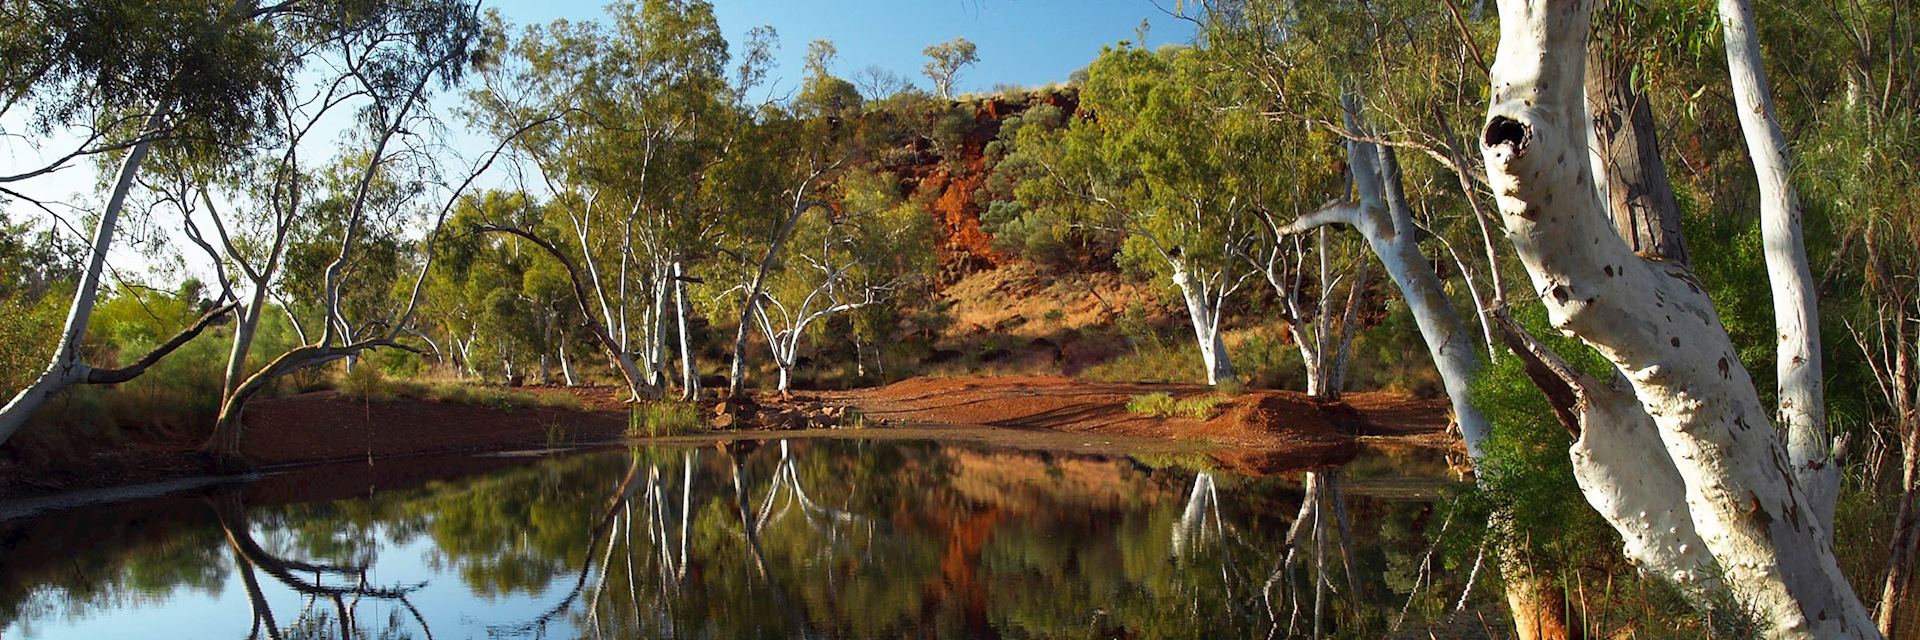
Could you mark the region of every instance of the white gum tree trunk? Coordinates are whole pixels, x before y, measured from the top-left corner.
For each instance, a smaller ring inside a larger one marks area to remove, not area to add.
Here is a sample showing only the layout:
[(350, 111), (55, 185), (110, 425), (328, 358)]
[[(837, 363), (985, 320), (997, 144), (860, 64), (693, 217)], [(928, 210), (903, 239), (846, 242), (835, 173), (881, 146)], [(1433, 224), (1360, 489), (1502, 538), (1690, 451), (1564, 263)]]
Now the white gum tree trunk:
[[(1641, 573), (1673, 584), (1694, 606), (1707, 610), (1724, 588), (1716, 561), (1695, 529), (1685, 498), (1685, 484), (1662, 442), (1656, 424), (1622, 377), (1606, 383), (1573, 369), (1501, 310), (1495, 313), (1495, 322), (1514, 353), (1524, 361), (1528, 374), (1546, 395), (1557, 417), (1575, 437), (1568, 451), (1574, 478), (1585, 500), (1623, 538), (1622, 551)], [(1509, 588), (1509, 600), (1538, 594), (1537, 584)], [(1525, 629), (1539, 620), (1515, 619)]]
[(1738, 118), (1757, 177), (1765, 261), (1771, 285), (1777, 338), (1776, 362), (1778, 398), (1778, 421), (1787, 434), (1787, 451), (1792, 470), (1823, 530), (1831, 530), (1840, 482), (1840, 468), (1832, 462), (1825, 417), (1822, 356), (1815, 284), (1806, 256), (1801, 207), (1790, 181), (1791, 165), (1787, 142), (1778, 122), (1760, 50), (1752, 8), (1748, 0), (1719, 0), (1718, 4)]
[(565, 386), (572, 387), (577, 385), (577, 381), (572, 370), (571, 362), (568, 356), (564, 336), (556, 350)]
[(1555, 327), (1581, 338), (1613, 362), (1631, 383), (1636, 397), (1651, 416), (1683, 482), (1692, 521), (1738, 601), (1770, 623), (1769, 638), (1878, 638), (1872, 621), (1837, 566), (1827, 532), (1794, 479), (1786, 453), (1708, 297), (1684, 266), (1650, 261), (1632, 253), (1615, 232), (1595, 192), (1587, 150), (1583, 81), (1590, 3), (1586, 0), (1501, 0), (1501, 43), (1491, 73), (1492, 100), (1481, 145), (1504, 225)]
[(1203, 360), (1208, 385), (1218, 385), (1223, 381), (1235, 379), (1235, 373), (1219, 330), (1219, 324), (1221, 313), (1220, 304), (1225, 296), (1213, 297), (1202, 283), (1196, 282), (1190, 270), (1183, 261), (1175, 258), (1170, 260), (1173, 269), (1172, 280), (1182, 294)]
[(674, 273), (671, 265), (663, 261), (656, 261), (655, 276), (652, 288), (651, 304), (646, 315), (647, 324), (646, 328), (650, 383), (664, 391), (667, 385), (667, 369), (666, 322)]
[[(99, 284), (117, 227), (118, 218), (151, 145), (151, 140), (143, 140), (130, 147), (120, 163), (111, 193), (96, 225), (85, 271), (80, 279), (58, 344), (46, 370), (28, 386), (17, 393), (0, 411), (0, 443), (10, 439), (47, 400), (66, 387), (85, 382), (91, 369), (83, 360), (81, 348), (98, 295)], [(140, 130), (144, 134), (158, 130), (167, 117), (167, 108), (157, 105)]]
[(800, 218), (816, 205), (809, 199), (812, 190), (825, 176), (841, 167), (843, 161), (814, 171), (795, 188), (793, 200), (781, 223), (776, 229), (752, 277), (745, 285), (745, 295), (734, 342), (729, 369), (729, 395), (737, 395), (742, 388), (748, 339), (756, 312), (760, 311), (767, 278), (774, 265), (783, 255), (783, 248)]
[(675, 314), (679, 341), (682, 387), (682, 399), (688, 401), (698, 400), (700, 393), (700, 383), (697, 369), (695, 365), (689, 323), (690, 310), (687, 299), (687, 288), (684, 263), (676, 260), (672, 267)]
[[(1335, 274), (1329, 257), (1328, 230), (1323, 227), (1315, 231), (1317, 274), (1316, 304), (1309, 306), (1300, 295), (1309, 286), (1305, 278), (1306, 247), (1298, 237), (1290, 238), (1279, 232), (1281, 226), (1268, 215), (1266, 222), (1275, 232), (1270, 245), (1260, 257), (1248, 256), (1248, 260), (1269, 284), (1282, 304), (1280, 311), (1288, 332), (1302, 358), (1306, 376), (1306, 393), (1312, 397), (1331, 400), (1338, 399), (1344, 386), (1344, 376), (1352, 338), (1357, 327), (1358, 301), (1367, 286), (1370, 275), (1364, 263), (1353, 273)], [(1336, 337), (1333, 320), (1334, 309), (1328, 303), (1335, 299), (1336, 286), (1340, 280), (1349, 280), (1345, 306)]]
[[(1359, 201), (1338, 203), (1305, 215), (1280, 230), (1284, 234), (1294, 234), (1336, 223), (1352, 226), (1363, 236), (1407, 302), (1442, 380), (1471, 459), (1479, 460), (1490, 427), (1486, 418), (1470, 401), (1471, 380), (1483, 363), (1472, 331), (1462, 323), (1441, 282), (1421, 252), (1417, 240), (1418, 231), (1401, 187), (1399, 167), (1391, 149), (1358, 140), (1348, 141), (1349, 163)], [(1348, 92), (1342, 99), (1348, 131), (1354, 138), (1365, 138), (1357, 97)]]

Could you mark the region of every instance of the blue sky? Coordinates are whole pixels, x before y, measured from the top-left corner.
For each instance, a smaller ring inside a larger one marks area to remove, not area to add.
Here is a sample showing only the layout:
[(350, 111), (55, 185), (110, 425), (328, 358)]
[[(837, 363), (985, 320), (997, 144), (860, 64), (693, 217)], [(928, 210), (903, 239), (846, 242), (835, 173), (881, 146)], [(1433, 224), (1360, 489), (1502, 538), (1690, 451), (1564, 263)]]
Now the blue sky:
[[(1188, 42), (1194, 33), (1191, 23), (1169, 16), (1150, 0), (711, 0), (726, 37), (737, 46), (753, 26), (772, 25), (780, 34), (779, 69), (774, 72), (777, 96), (797, 87), (807, 43), (817, 39), (832, 39), (841, 55), (834, 72), (846, 78), (869, 65), (881, 66), (930, 89), (930, 83), (920, 74), (925, 46), (960, 36), (978, 44), (979, 64), (963, 72), (956, 88), (961, 92), (987, 91), (1001, 84), (1035, 86), (1062, 80), (1091, 61), (1102, 46), (1123, 39), (1131, 40), (1142, 19), (1150, 19), (1149, 46)], [(564, 18), (571, 20), (592, 20), (603, 14), (604, 0), (494, 0), (487, 4), (518, 25)], [(1171, 11), (1175, 0), (1161, 0), (1160, 5)]]

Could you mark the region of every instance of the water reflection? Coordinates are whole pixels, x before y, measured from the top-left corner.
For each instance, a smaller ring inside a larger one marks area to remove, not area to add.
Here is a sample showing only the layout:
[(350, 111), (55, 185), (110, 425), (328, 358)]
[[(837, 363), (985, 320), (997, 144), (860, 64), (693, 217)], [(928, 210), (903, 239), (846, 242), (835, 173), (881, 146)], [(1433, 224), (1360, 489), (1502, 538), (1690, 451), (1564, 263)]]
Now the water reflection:
[(284, 494), (264, 484), (0, 523), (0, 637), (55, 638), (154, 636), (234, 638), (635, 637), (802, 638), (967, 637), (1377, 637), (1393, 611), (1443, 608), (1445, 596), (1416, 597), (1435, 574), (1424, 537), (1435, 507), (1394, 482), (1347, 482), (1337, 470), (1261, 478), (1146, 464), (1134, 459), (1038, 453), (949, 444), (845, 441), (778, 442), (703, 448), (647, 448), (560, 458), (353, 498), (275, 504)]

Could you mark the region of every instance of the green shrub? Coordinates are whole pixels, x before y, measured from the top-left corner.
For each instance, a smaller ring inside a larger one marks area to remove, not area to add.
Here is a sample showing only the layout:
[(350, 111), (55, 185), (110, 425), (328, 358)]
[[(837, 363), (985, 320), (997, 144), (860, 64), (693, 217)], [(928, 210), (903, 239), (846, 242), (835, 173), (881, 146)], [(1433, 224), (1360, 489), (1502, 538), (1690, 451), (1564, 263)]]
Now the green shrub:
[(1305, 366), (1298, 348), (1276, 330), (1263, 330), (1248, 335), (1235, 347), (1230, 350), (1233, 364), (1249, 386), (1270, 389), (1305, 389)]
[(1351, 359), (1347, 371), (1346, 388), (1397, 391), (1425, 398), (1436, 398), (1444, 396), (1444, 389), (1419, 328), (1406, 304), (1396, 296), (1388, 302), (1386, 315), (1379, 323), (1360, 333), (1352, 344)]
[(367, 401), (381, 401), (390, 400), (399, 395), (395, 385), (390, 385), (379, 367), (366, 365), (364, 363), (346, 369), (338, 378), (336, 389), (342, 396)]
[(841, 427), (860, 429), (868, 427), (866, 414), (857, 408), (848, 407), (841, 419)]
[(1223, 394), (1215, 393), (1183, 399), (1175, 403), (1171, 410), (1171, 415), (1180, 416), (1202, 421), (1210, 419), (1215, 416), (1220, 405), (1230, 397)]
[(1205, 453), (1195, 452), (1135, 452), (1127, 455), (1134, 461), (1151, 469), (1185, 469), (1198, 472), (1212, 472), (1217, 470), (1217, 465), (1213, 457)]
[[(1492, 535), (1515, 546), (1531, 564), (1548, 569), (1549, 574), (1584, 566), (1597, 555), (1614, 553), (1621, 547), (1616, 535), (1589, 506), (1574, 481), (1568, 450), (1572, 439), (1551, 411), (1543, 394), (1533, 385), (1518, 357), (1503, 357), (1489, 364), (1475, 379), (1471, 390), (1474, 404), (1486, 414), (1493, 427), (1484, 445), (1485, 456), (1476, 471), (1480, 479), (1470, 496), (1490, 513), (1505, 512), (1511, 514)], [(1516, 318), (1576, 367), (1591, 373), (1606, 374), (1611, 367), (1587, 346), (1548, 329), (1544, 309), (1532, 306), (1517, 310)]]
[(1136, 414), (1160, 416), (1169, 415), (1174, 409), (1176, 403), (1170, 394), (1161, 392), (1132, 397), (1126, 405), (1128, 411)]

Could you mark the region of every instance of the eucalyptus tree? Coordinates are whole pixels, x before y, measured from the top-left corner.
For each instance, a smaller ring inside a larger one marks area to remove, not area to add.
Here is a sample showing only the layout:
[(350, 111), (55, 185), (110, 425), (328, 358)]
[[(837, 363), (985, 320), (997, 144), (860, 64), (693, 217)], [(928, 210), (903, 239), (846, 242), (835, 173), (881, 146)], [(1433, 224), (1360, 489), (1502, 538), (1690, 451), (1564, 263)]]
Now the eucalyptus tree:
[[(1501, 3), (1501, 43), (1489, 76), (1494, 90), (1480, 143), (1507, 232), (1555, 326), (1578, 337), (1615, 363), (1658, 428), (1665, 451), (1681, 476), (1692, 522), (1719, 565), (1734, 596), (1770, 624), (1769, 637), (1874, 638), (1880, 635), (1838, 566), (1820, 504), (1803, 484), (1710, 300), (1686, 266), (1648, 260), (1633, 254), (1614, 232), (1592, 189), (1592, 167), (1577, 160), (1588, 138), (1583, 89), (1591, 6), (1508, 0)], [(1741, 106), (1759, 111), (1741, 116), (1756, 154), (1758, 167), (1785, 162), (1784, 149), (1754, 138), (1778, 138), (1757, 57), (1749, 7), (1735, 0), (1720, 6), (1736, 88)], [(1763, 188), (1763, 208), (1791, 208), (1783, 188), (1769, 205)], [(1792, 285), (1792, 268), (1772, 271)], [(1797, 218), (1773, 221), (1797, 227)]]
[[(537, 247), (512, 236), (458, 234), (443, 247), (445, 258), (435, 262), (428, 276), (421, 317), (437, 323), (422, 330), (442, 333), (457, 361), (467, 374), (484, 376), (478, 361), (496, 356), (500, 375), (507, 381), (527, 378), (528, 363), (537, 363), (541, 382), (552, 382), (552, 367), (557, 360), (564, 383), (575, 384), (569, 345), (575, 334), (571, 321), (575, 310), (569, 274)], [(463, 198), (446, 223), (451, 230), (467, 229), (493, 223), (510, 224), (516, 228), (550, 228), (555, 221), (539, 220), (542, 210), (529, 204), (524, 193), (488, 191)]]
[[(489, 71), (486, 89), (470, 96), (476, 119), (496, 130), (510, 130), (547, 113), (564, 113), (557, 125), (517, 143), (517, 150), (534, 165), (551, 209), (567, 217), (572, 260), (578, 263), (584, 309), (596, 311), (610, 350), (636, 396), (658, 394), (665, 381), (667, 336), (677, 327), (681, 335), (681, 384), (689, 395), (697, 386), (683, 292), (691, 260), (702, 254), (715, 223), (701, 212), (701, 182), (732, 142), (736, 95), (725, 79), (728, 50), (708, 2), (675, 0), (649, 0), (611, 5), (612, 24), (559, 22), (529, 28), (513, 47), (511, 60)], [(563, 244), (542, 239), (542, 246)]]
[[(324, 195), (296, 214), (323, 222), (302, 242), (310, 259), (324, 254), (311, 250), (321, 245), (335, 247), (322, 266), (296, 281), (317, 285), (303, 298), (316, 307), (318, 338), (279, 355), (228, 390), (206, 450), (222, 456), (238, 454), (246, 404), (271, 382), (288, 373), (358, 356), (372, 348), (408, 348), (395, 341), (411, 325), (440, 225), (461, 193), (491, 163), (493, 155), (482, 160), (457, 184), (435, 189), (440, 169), (430, 139), (413, 131), (437, 131), (437, 118), (427, 105), (433, 89), (454, 86), (477, 56), (483, 55), (484, 26), (475, 7), (445, 0), (419, 0), (390, 6), (385, 13), (366, 17), (361, 29), (325, 42), (316, 52), (346, 65), (333, 82), (351, 85), (358, 107), (358, 124), (318, 185)], [(407, 286), (399, 253), (411, 245), (420, 251), (418, 273)], [(424, 215), (429, 226), (419, 242), (406, 242), (401, 236), (414, 215)], [(393, 266), (386, 276), (364, 268), (370, 259)], [(444, 205), (436, 207), (427, 200), (434, 195), (445, 195)]]
[[(472, 29), (458, 24), (459, 4), (391, 5), (391, 19), (365, 23), (308, 51), (309, 60), (289, 61), (306, 69), (327, 68), (328, 72), (312, 72), (265, 95), (272, 122), (243, 137), (218, 141), (185, 140), (159, 149), (153, 177), (140, 182), (153, 197), (180, 214), (185, 237), (205, 255), (225, 295), (234, 298), (235, 316), (229, 358), (223, 374), (223, 402), (231, 400), (250, 371), (248, 361), (262, 315), (277, 302), (306, 343), (309, 339), (293, 298), (312, 305), (320, 302), (325, 292), (300, 290), (303, 283), (319, 282), (319, 270), (309, 263), (301, 281), (284, 286), (281, 281), (289, 261), (321, 262), (344, 228), (338, 213), (340, 202), (323, 199), (326, 191), (342, 192), (352, 156), (333, 159), (333, 166), (316, 168), (308, 155), (323, 153), (315, 140), (339, 119), (396, 107), (408, 112), (422, 96), (407, 96), (403, 105), (395, 87), (385, 87), (359, 78), (397, 74), (403, 64), (446, 64), (424, 59), (431, 51), (414, 50), (390, 40), (403, 30), (427, 26), (436, 13), (455, 17), (440, 29)], [(373, 210), (391, 210), (393, 201), (407, 199), (404, 185), (379, 179), (367, 183), (367, 198)], [(389, 157), (409, 156), (425, 151), (404, 140)], [(351, 330), (343, 338), (352, 342)]]
[(961, 70), (978, 62), (977, 45), (959, 36), (951, 40), (926, 47), (923, 52), (929, 59), (922, 71), (935, 85), (935, 92), (941, 99), (951, 99), (954, 85)]
[(779, 372), (777, 389), (784, 394), (790, 387), (790, 371), (796, 364), (802, 337), (823, 332), (819, 329), (834, 317), (895, 299), (931, 268), (931, 220), (916, 207), (894, 195), (895, 186), (882, 174), (857, 173), (842, 177), (834, 186), (837, 207), (809, 210), (817, 215), (803, 216), (792, 231), (793, 248), (778, 267), (754, 311)]
[[(1624, 553), (1646, 573), (1674, 584), (1703, 607), (1717, 594), (1718, 566), (1690, 522), (1680, 477), (1671, 463), (1645, 454), (1659, 445), (1653, 422), (1622, 382), (1596, 380), (1564, 361), (1510, 317), (1501, 257), (1479, 202), (1485, 178), (1480, 168), (1469, 163), (1462, 139), (1450, 127), (1471, 100), (1478, 100), (1478, 80), (1466, 72), (1481, 63), (1473, 28), (1456, 4), (1441, 8), (1390, 3), (1317, 7), (1312, 10), (1286, 2), (1253, 2), (1219, 14), (1214, 42), (1237, 51), (1248, 73), (1281, 97), (1272, 113), (1316, 126), (1316, 104), (1338, 101), (1344, 122), (1336, 131), (1347, 143), (1358, 198), (1303, 216), (1281, 232), (1312, 229), (1328, 223), (1348, 224), (1362, 233), (1408, 303), (1443, 381), (1475, 467), (1490, 463), (1484, 447), (1494, 430), (1521, 426), (1492, 424), (1469, 391), (1483, 363), (1481, 348), (1494, 358), (1511, 349), (1574, 440), (1569, 450), (1573, 479), (1592, 507), (1621, 535)], [(1500, 551), (1507, 594), (1523, 637), (1539, 637), (1552, 627), (1572, 627), (1567, 607), (1551, 602), (1553, 589), (1521, 556), (1525, 548)], [(1630, 187), (1651, 187), (1645, 172), (1660, 168), (1651, 133), (1635, 128), (1646, 123), (1628, 113), (1600, 120), (1621, 123), (1606, 140), (1611, 175)], [(1624, 233), (1642, 232), (1642, 245), (1678, 251), (1677, 210), (1653, 211), (1644, 192), (1616, 188)], [(1453, 308), (1445, 283), (1429, 266), (1420, 246), (1423, 234), (1457, 263), (1485, 337), (1476, 342)], [(1397, 150), (1417, 150), (1454, 175), (1419, 197), (1412, 196)], [(1648, 109), (1619, 87), (1620, 78), (1588, 79), (1613, 91), (1611, 104)], [(1478, 265), (1453, 248), (1476, 230), (1486, 259)], [(1332, 82), (1314, 80), (1320, 69), (1299, 64), (1297, 60), (1336, 59)], [(1433, 211), (1463, 211), (1458, 222), (1435, 215)], [(1366, 114), (1386, 120), (1384, 127), (1367, 126)], [(1611, 43), (1613, 55), (1634, 45), (1622, 41)], [(1369, 86), (1354, 83), (1362, 75), (1382, 80)], [(1527, 517), (1519, 513), (1501, 513), (1496, 521)]]
[(725, 211), (716, 230), (718, 250), (731, 258), (721, 269), (729, 286), (716, 287), (720, 298), (739, 293), (738, 322), (732, 344), (728, 378), (729, 394), (739, 394), (745, 377), (748, 342), (771, 281), (788, 254), (787, 246), (802, 218), (814, 210), (827, 208), (831, 185), (864, 150), (868, 133), (860, 119), (864, 102), (851, 84), (830, 74), (831, 46), (818, 44), (812, 48), (808, 75), (797, 98), (785, 107), (764, 105), (749, 117), (736, 121), (739, 129), (725, 158), (711, 166), (710, 205)]
[(19, 108), (33, 110), (24, 135), (78, 134), (71, 148), (52, 151), (45, 166), (0, 178), (0, 197), (24, 200), (54, 213), (44, 202), (15, 188), (20, 184), (87, 159), (118, 162), (105, 203), (96, 218), (92, 239), (66, 319), (46, 370), (0, 409), (0, 442), (10, 437), (47, 399), (70, 385), (124, 382), (143, 373), (147, 367), (191, 339), (229, 309), (223, 305), (129, 366), (114, 370), (95, 369), (83, 361), (82, 344), (124, 205), (152, 145), (178, 139), (220, 140), (240, 135), (273, 121), (263, 97), (289, 81), (292, 68), (285, 61), (299, 56), (303, 46), (358, 28), (364, 16), (381, 14), (383, 5), (352, 11), (335, 3), (266, 5), (244, 0), (170, 3), (156, 8), (108, 2), (13, 2), (0, 11), (0, 114)]
[(1124, 238), (1118, 260), (1169, 280), (1185, 304), (1210, 385), (1232, 380), (1235, 374), (1220, 330), (1227, 304), (1255, 273), (1243, 258), (1260, 236), (1255, 210), (1274, 201), (1278, 172), (1266, 164), (1275, 132), (1256, 111), (1240, 105), (1257, 103), (1248, 86), (1226, 72), (1200, 48), (1168, 48), (1155, 52), (1124, 46), (1107, 49), (1087, 70), (1080, 106), (1092, 117), (1037, 114), (1002, 137), (1011, 150), (1004, 162), (1021, 176), (1014, 190), (1029, 224), (1085, 227)]

